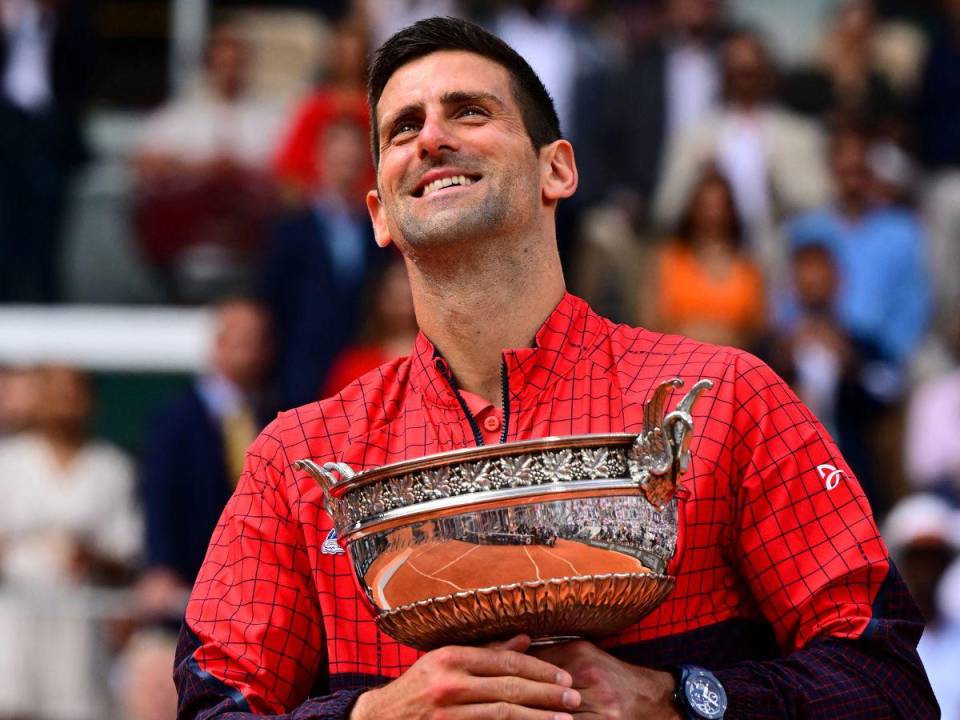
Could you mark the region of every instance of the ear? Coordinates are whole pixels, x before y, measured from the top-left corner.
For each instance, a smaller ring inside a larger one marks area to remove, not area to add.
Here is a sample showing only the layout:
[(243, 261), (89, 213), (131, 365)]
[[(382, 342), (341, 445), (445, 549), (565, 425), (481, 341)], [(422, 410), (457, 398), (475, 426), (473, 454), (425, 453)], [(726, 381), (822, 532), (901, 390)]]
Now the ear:
[(366, 196), (366, 205), (372, 222), (376, 244), (381, 248), (385, 248), (393, 242), (386, 220), (386, 212), (378, 191), (374, 189), (369, 191)]
[(542, 194), (544, 201), (548, 204), (554, 204), (559, 200), (572, 196), (578, 187), (578, 175), (573, 148), (568, 141), (560, 139), (542, 148), (540, 154), (542, 173)]

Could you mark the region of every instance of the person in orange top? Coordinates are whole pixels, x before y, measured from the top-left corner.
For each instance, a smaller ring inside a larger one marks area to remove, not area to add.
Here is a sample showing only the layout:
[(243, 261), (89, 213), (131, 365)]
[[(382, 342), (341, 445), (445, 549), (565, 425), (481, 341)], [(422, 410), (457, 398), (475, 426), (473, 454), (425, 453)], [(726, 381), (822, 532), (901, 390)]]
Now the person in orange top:
[(764, 315), (764, 293), (760, 270), (742, 248), (742, 226), (736, 211), (730, 186), (726, 178), (714, 169), (708, 169), (701, 178), (687, 211), (675, 235), (660, 248), (652, 265), (653, 277), (641, 305), (641, 316), (646, 327), (672, 333), (683, 334), (705, 342), (743, 347), (749, 346), (762, 330)]

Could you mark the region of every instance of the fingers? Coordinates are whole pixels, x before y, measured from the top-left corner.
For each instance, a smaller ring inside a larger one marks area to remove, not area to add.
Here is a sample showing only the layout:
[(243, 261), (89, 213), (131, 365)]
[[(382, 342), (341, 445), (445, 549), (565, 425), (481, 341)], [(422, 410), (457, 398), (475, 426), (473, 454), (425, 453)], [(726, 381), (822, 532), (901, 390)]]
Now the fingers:
[(548, 662), (513, 650), (496, 650), (487, 648), (451, 647), (437, 649), (436, 661), (443, 666), (454, 669), (459, 669), (476, 676), (487, 677), (514, 677), (567, 687), (572, 686), (572, 678), (568, 672)]
[(550, 683), (538, 682), (515, 677), (474, 677), (462, 689), (456, 700), (458, 704), (482, 703), (497, 700), (525, 707), (565, 711), (577, 709), (581, 703), (581, 694), (577, 690)]
[(450, 720), (573, 720), (573, 716), (568, 713), (534, 709), (498, 702), (500, 703), (485, 703), (466, 705), (449, 709), (444, 713), (444, 717)]

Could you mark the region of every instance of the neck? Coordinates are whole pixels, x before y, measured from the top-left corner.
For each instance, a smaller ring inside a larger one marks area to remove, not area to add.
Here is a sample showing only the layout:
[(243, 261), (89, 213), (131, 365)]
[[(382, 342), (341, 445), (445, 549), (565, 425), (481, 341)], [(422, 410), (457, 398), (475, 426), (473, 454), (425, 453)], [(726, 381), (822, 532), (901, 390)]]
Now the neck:
[(842, 215), (849, 219), (855, 220), (861, 217), (867, 211), (867, 203), (864, 199), (851, 197), (842, 200), (840, 204), (840, 208)]
[(501, 370), (503, 349), (532, 346), (537, 331), (563, 297), (565, 287), (555, 242), (536, 244), (499, 242), (487, 244), (464, 257), (462, 244), (450, 257), (428, 259), (421, 257), (407, 259), (418, 322), (421, 329), (445, 358), (459, 386), (488, 400), (498, 407), (502, 405)]
[(41, 435), (53, 454), (58, 465), (62, 467), (68, 466), (82, 449), (85, 441), (83, 433), (72, 429), (56, 428), (46, 428), (41, 431)]

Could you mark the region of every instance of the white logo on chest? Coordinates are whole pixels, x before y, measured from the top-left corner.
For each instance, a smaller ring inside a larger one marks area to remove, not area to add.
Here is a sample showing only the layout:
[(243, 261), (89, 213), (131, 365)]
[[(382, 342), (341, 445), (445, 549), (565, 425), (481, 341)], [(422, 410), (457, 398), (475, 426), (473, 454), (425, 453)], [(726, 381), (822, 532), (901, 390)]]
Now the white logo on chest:
[(830, 464), (822, 464), (817, 467), (818, 474), (825, 482), (825, 486), (826, 490), (831, 491), (837, 487), (844, 474), (842, 470)]

